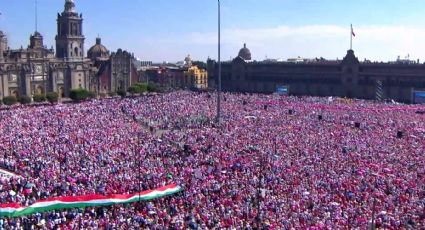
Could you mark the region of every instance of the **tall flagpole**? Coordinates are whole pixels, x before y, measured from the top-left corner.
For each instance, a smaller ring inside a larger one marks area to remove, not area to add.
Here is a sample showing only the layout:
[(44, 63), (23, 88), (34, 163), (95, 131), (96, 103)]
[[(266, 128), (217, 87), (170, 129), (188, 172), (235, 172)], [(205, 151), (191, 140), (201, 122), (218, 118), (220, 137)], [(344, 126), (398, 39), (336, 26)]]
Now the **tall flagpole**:
[(351, 23), (350, 28), (351, 28), (350, 33), (350, 50), (352, 50), (352, 46), (353, 32), (353, 28)]
[(38, 28), (38, 2), (39, 1), (35, 0), (35, 32), (37, 32)]
[(220, 0), (218, 0), (218, 84), (217, 103), (217, 117), (216, 117), (218, 125), (220, 125), (221, 115), (221, 24), (220, 5)]

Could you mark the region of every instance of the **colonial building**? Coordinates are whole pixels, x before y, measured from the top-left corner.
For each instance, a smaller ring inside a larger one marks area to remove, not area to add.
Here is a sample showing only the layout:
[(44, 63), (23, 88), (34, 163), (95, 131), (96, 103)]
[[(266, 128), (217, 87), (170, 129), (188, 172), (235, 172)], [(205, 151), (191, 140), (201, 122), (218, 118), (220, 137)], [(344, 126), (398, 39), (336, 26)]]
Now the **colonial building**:
[(7, 41), (2, 33), (0, 41), (0, 77), (1, 81), (0, 92), (0, 98), (11, 95), (18, 96), (24, 95), (31, 96), (38, 94), (44, 94), (50, 91), (58, 92), (60, 96), (67, 96), (72, 88), (89, 88), (89, 79), (93, 76), (94, 70), (89, 59), (85, 59), (83, 55), (84, 39), (82, 32), (82, 16), (77, 14), (75, 8), (75, 3), (71, 0), (65, 0), (65, 10), (57, 16), (58, 32), (56, 39), (56, 47), (57, 51), (55, 56), (53, 48), (48, 49), (43, 43), (43, 36), (37, 31), (30, 36), (30, 44), (27, 48), (13, 49), (8, 48)]
[(199, 66), (194, 65), (189, 67), (185, 72), (184, 70), (185, 80), (185, 85), (187, 85), (191, 87), (192, 88), (203, 89), (207, 89), (208, 87), (208, 75), (206, 70), (198, 67)]
[[(382, 63), (366, 61), (361, 63), (352, 50), (348, 50), (346, 56), (341, 60), (329, 61), (322, 59), (318, 59), (300, 62), (277, 62), (263, 61), (259, 62), (251, 60), (251, 53), (245, 44), (236, 58), (229, 62), (222, 62), (222, 87), (223, 91), (240, 92), (273, 93), (278, 91), (285, 92), (291, 95), (334, 96), (343, 97), (381, 100), (386, 99), (392, 99), (401, 102), (414, 103), (416, 96), (415, 92), (425, 91), (425, 65), (418, 62), (405, 62), (401, 61), (390, 63)], [(218, 64), (213, 60), (208, 60), (208, 75), (210, 88), (217, 88)]]
[(90, 90), (97, 93), (101, 93), (105, 94), (110, 92), (125, 91), (133, 84), (137, 83), (139, 80), (134, 55), (120, 49), (111, 54), (107, 48), (101, 44), (101, 39), (97, 37), (95, 46), (90, 48), (87, 55), (92, 61), (98, 70), (96, 77), (92, 78), (91, 86)]
[(37, 31), (30, 36), (30, 45), (26, 48), (14, 49), (10, 49), (7, 43), (7, 39), (4, 34), (0, 30), (0, 98), (7, 96), (13, 95), (17, 97), (24, 95), (31, 97), (36, 94), (44, 94), (47, 92), (56, 92), (63, 97), (68, 97), (71, 89), (81, 88), (98, 92), (114, 92), (118, 90), (125, 90), (132, 84), (138, 80), (136, 71), (133, 67), (132, 62), (135, 58), (130, 53), (120, 50), (110, 55), (108, 50), (101, 43), (100, 38), (96, 41), (96, 45), (91, 48), (88, 53), (88, 58), (85, 57), (84, 45), (85, 39), (83, 32), (83, 19), (82, 14), (78, 14), (73, 0), (65, 0), (65, 4), (63, 12), (57, 15), (56, 54), (53, 48), (47, 48), (43, 43), (43, 36)]
[(200, 62), (193, 62), (191, 56), (187, 55), (184, 60), (173, 64), (172, 63), (152, 64), (146, 67), (142, 67), (139, 72), (140, 79), (144, 82), (149, 83), (156, 83), (160, 86), (167, 89), (207, 89), (208, 85), (208, 75), (206, 69), (199, 66), (195, 64)]

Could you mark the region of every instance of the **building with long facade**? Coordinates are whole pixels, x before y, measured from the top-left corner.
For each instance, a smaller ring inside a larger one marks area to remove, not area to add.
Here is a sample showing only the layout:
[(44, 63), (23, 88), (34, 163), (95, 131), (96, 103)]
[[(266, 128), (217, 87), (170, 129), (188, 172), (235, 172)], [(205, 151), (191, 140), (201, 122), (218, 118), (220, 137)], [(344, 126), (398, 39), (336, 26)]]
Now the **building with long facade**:
[(144, 82), (148, 83), (151, 82), (155, 83), (164, 88), (169, 89), (192, 89), (197, 90), (201, 89), (203, 90), (208, 88), (208, 74), (204, 66), (199, 65), (191, 59), (190, 55), (187, 55), (183, 61), (172, 64), (173, 63), (152, 64), (148, 66), (141, 68), (139, 72), (140, 79)]
[[(105, 91), (115, 91), (120, 88), (126, 88), (135, 81), (131, 68), (128, 63), (130, 59), (135, 59), (132, 55), (123, 57), (123, 52), (119, 50), (118, 52), (110, 56), (109, 55), (98, 57), (105, 62), (114, 63), (110, 74), (104, 74), (104, 65), (97, 65), (97, 58), (90, 57), (85, 57), (85, 52), (84, 48), (85, 38), (83, 32), (83, 19), (82, 14), (77, 13), (75, 4), (73, 0), (65, 0), (64, 11), (57, 14), (57, 34), (55, 38), (56, 44), (55, 48), (47, 48), (43, 42), (43, 36), (36, 30), (30, 37), (30, 45), (26, 48), (10, 49), (8, 45), (8, 41), (4, 33), (0, 31), (0, 98), (12, 95), (18, 97), (24, 95), (31, 96), (48, 92), (56, 92), (62, 97), (68, 97), (71, 89), (82, 88), (96, 92)], [(104, 85), (105, 81), (108, 81), (108, 85)], [(110, 78), (105, 80), (106, 75)]]
[[(418, 95), (425, 90), (425, 64), (414, 61), (398, 61), (390, 63), (382, 63), (366, 61), (360, 62), (352, 50), (348, 50), (346, 56), (341, 60), (330, 61), (322, 59), (315, 59), (296, 62), (290, 61), (281, 62), (269, 61), (251, 61), (251, 51), (244, 45), (235, 59), (229, 62), (222, 62), (222, 89), (226, 91), (235, 92), (266, 93), (285, 92), (291, 95), (330, 96), (377, 100), (392, 99), (399, 102), (412, 103), (419, 101)], [(218, 73), (218, 63), (213, 60), (207, 60), (209, 87), (215, 89), (217, 85)]]

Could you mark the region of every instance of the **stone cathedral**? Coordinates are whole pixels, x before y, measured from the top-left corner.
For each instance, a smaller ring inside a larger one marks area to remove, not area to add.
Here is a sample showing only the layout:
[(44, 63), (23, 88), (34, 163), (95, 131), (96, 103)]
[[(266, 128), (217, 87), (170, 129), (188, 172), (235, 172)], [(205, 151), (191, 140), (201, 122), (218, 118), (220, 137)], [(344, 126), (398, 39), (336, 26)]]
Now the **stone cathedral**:
[[(74, 0), (65, 0), (64, 11), (57, 16), (57, 34), (55, 38), (56, 43), (56, 47), (47, 48), (43, 43), (43, 36), (36, 30), (30, 37), (30, 43), (27, 48), (11, 49), (8, 46), (8, 41), (4, 33), (0, 30), (0, 98), (12, 95), (18, 97), (24, 95), (32, 97), (37, 94), (44, 94), (47, 92), (57, 92), (60, 97), (68, 97), (71, 89), (83, 88), (98, 93), (104, 93), (115, 92), (118, 90), (126, 90), (129, 86), (137, 81), (137, 73), (134, 67), (134, 55), (129, 54), (118, 59), (112, 57), (108, 54), (104, 54), (100, 63), (98, 57), (93, 57), (93, 52), (89, 52), (89, 57), (85, 57), (84, 43), (85, 39), (83, 32), (83, 19), (82, 14), (77, 13)], [(116, 82), (117, 73), (120, 73), (119, 85)], [(105, 66), (114, 66), (113, 71)], [(98, 38), (96, 43), (100, 42), (100, 38)], [(118, 53), (124, 53), (120, 49)], [(100, 46), (98, 43), (94, 47)], [(125, 65), (120, 65), (120, 63), (125, 63)]]

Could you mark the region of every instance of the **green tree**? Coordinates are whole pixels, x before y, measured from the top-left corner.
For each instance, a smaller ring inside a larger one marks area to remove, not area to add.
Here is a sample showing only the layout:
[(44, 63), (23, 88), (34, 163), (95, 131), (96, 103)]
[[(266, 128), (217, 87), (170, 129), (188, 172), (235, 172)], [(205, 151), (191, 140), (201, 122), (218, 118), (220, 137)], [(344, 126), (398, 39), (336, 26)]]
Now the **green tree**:
[(148, 85), (147, 88), (148, 92), (162, 92), (162, 88), (157, 84), (156, 83), (152, 83)]
[(31, 97), (27, 96), (23, 95), (25, 96), (21, 96), (19, 99), (19, 102), (22, 104), (27, 104), (31, 103), (32, 99), (31, 101)]
[(135, 85), (139, 87), (140, 89), (140, 93), (147, 92), (148, 90), (148, 84), (144, 83), (136, 83)]
[(87, 94), (88, 98), (92, 99), (97, 97), (96, 96), (95, 92), (90, 91), (89, 90)]
[(118, 90), (117, 93), (119, 96), (124, 97), (126, 96), (126, 91), (122, 90)]
[(46, 97), (49, 102), (53, 104), (54, 103), (58, 102), (58, 100), (59, 96), (57, 92), (51, 92), (47, 93)]
[(205, 69), (207, 69), (207, 63), (206, 63), (202, 61), (194, 61), (193, 60), (192, 65), (198, 66), (198, 68)]
[(42, 102), (46, 101), (46, 97), (42, 94), (37, 94), (33, 96), (33, 100), (36, 102)]
[(132, 94), (132, 95), (141, 93), (141, 89), (139, 85), (133, 85), (129, 87), (128, 90), (129, 93)]
[(14, 96), (8, 96), (3, 98), (3, 102), (4, 104), (9, 106), (13, 105), (17, 103), (17, 98)]
[(75, 89), (71, 90), (70, 94), (70, 98), (73, 100), (78, 102), (83, 101), (90, 97), (90, 92), (84, 89), (80, 89)]

